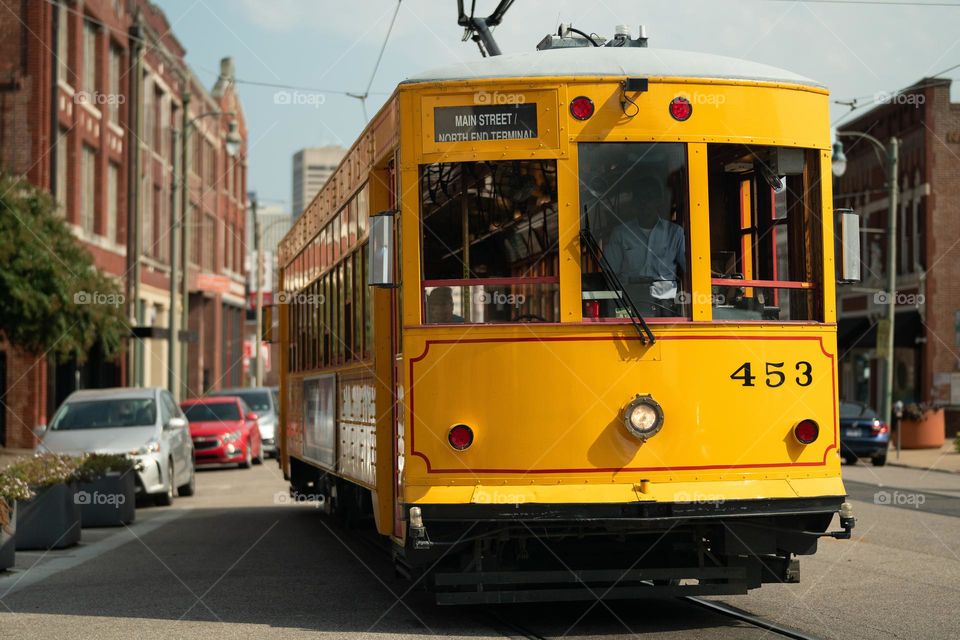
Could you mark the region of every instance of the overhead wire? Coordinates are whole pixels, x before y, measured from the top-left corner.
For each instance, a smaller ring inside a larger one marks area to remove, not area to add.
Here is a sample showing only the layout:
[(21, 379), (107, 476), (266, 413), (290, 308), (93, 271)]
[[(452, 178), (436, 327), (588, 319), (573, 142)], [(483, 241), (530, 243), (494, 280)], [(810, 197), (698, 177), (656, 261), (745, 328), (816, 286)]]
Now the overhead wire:
[(366, 108), (366, 100), (370, 95), (370, 89), (374, 81), (399, 12), (402, 0), (398, 0), (386, 34), (379, 51), (379, 53), (366, 88), (362, 94), (347, 93), (346, 95), (360, 100), (365, 121), (369, 123), (369, 119)]
[[(901, 95), (906, 92), (918, 90), (939, 84), (941, 82), (937, 81), (935, 82), (926, 82), (915, 85), (906, 86), (891, 92), (878, 92), (872, 95), (860, 96), (844, 100), (833, 100), (835, 104), (851, 107), (848, 111), (844, 113), (830, 124), (835, 127), (838, 123), (857, 111), (887, 99)], [(947, 68), (937, 73), (927, 76), (927, 78), (935, 78), (940, 80), (947, 79), (942, 76), (954, 70), (960, 68), (960, 62)], [(873, 98), (864, 102), (859, 101), (867, 98)]]

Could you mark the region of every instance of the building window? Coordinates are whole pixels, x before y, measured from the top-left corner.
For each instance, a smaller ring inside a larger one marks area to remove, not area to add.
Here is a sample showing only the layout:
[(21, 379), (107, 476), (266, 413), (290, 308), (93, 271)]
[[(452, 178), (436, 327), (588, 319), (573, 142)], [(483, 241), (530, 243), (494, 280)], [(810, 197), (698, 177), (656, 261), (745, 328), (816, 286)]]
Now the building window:
[(116, 241), (116, 227), (118, 211), (119, 183), (119, 166), (111, 161), (108, 165), (108, 170), (105, 236), (112, 241)]
[(203, 151), (204, 155), (203, 164), (203, 183), (208, 188), (213, 186), (215, 182), (215, 155), (213, 145), (205, 141), (203, 145)]
[(61, 2), (57, 7), (57, 49), (56, 53), (57, 61), (57, 79), (64, 82), (69, 82), (69, 48), (68, 44), (69, 40), (69, 13)]
[(202, 242), (203, 252), (201, 257), (202, 261), (201, 263), (204, 270), (213, 272), (215, 268), (215, 254), (216, 218), (209, 214), (205, 214), (202, 227)]
[(153, 230), (154, 190), (152, 183), (148, 177), (144, 177), (142, 188), (141, 225), (140, 231), (141, 239), (141, 252), (146, 255), (152, 255), (152, 248), (154, 243)]
[(109, 121), (115, 124), (119, 124), (119, 116), (121, 96), (120, 97), (121, 56), (122, 52), (118, 47), (111, 45), (110, 50), (110, 57), (108, 71), (108, 93), (107, 100)]
[(83, 34), (83, 89), (91, 94), (97, 90), (96, 83), (96, 28), (94, 24), (88, 20), (85, 20)]
[(155, 144), (154, 138), (156, 126), (155, 91), (151, 82), (145, 78), (144, 82), (143, 109), (143, 120), (142, 143), (149, 149), (153, 149)]
[(198, 206), (195, 202), (191, 202), (189, 209), (189, 215), (187, 221), (189, 232), (189, 253), (190, 263), (194, 265), (198, 265), (201, 251), (200, 246), (202, 235), (202, 220), (201, 220)]
[(59, 135), (56, 145), (56, 197), (58, 205), (58, 214), (66, 216), (66, 211), (68, 194), (68, 130), (61, 127), (59, 130)]
[(151, 133), (153, 140), (152, 147), (162, 155), (165, 156), (166, 142), (164, 134), (166, 127), (163, 116), (164, 110), (164, 93), (159, 87), (155, 85), (154, 90), (154, 96), (152, 108), (154, 112), (152, 125), (153, 129)]
[(154, 187), (153, 213), (151, 223), (154, 241), (150, 253), (154, 257), (159, 259), (163, 258), (164, 254), (163, 247), (167, 244), (165, 241), (166, 237), (162, 232), (161, 219), (166, 209), (162, 188), (159, 184)]
[(93, 149), (88, 146), (84, 145), (82, 154), (81, 171), (81, 186), (82, 190), (81, 199), (80, 226), (86, 233), (94, 233), (96, 172), (95, 161), (96, 154)]

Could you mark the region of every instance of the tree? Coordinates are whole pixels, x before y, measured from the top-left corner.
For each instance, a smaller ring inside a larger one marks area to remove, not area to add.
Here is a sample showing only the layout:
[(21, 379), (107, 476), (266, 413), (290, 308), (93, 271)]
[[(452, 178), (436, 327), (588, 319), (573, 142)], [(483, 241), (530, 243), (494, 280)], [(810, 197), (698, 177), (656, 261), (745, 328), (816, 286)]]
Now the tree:
[(48, 354), (61, 362), (75, 358), (82, 363), (91, 349), (99, 345), (106, 358), (113, 358), (120, 350), (128, 328), (124, 314), (124, 296), (117, 282), (104, 274), (96, 267), (90, 254), (73, 234), (64, 219), (56, 213), (56, 205), (49, 195), (22, 179), (0, 175), (0, 332), (10, 344), (36, 354)]

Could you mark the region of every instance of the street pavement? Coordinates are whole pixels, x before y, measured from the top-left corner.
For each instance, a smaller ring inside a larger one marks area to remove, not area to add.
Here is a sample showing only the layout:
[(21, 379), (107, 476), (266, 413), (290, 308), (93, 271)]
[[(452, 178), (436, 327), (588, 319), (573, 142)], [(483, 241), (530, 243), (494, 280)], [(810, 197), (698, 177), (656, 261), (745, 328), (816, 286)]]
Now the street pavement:
[[(172, 508), (138, 508), (136, 523), (129, 528), (84, 530), (82, 544), (70, 550), (17, 554), (17, 571), (0, 576), (0, 638), (316, 638), (499, 638), (514, 634), (485, 610), (436, 607), (425, 593), (394, 577), (388, 557), (355, 533), (343, 530), (310, 505), (288, 503), (286, 488), (273, 460), (251, 470), (219, 469), (200, 472), (196, 497), (178, 499)], [(754, 614), (826, 638), (951, 638), (960, 635), (954, 607), (960, 587), (960, 509), (960, 475), (891, 467), (877, 468), (844, 466), (858, 521), (853, 541), (822, 540), (818, 555), (802, 559), (800, 585), (768, 585), (747, 595), (715, 598)], [(546, 637), (613, 638), (642, 636), (676, 638), (764, 638), (772, 634), (678, 600), (651, 599), (618, 604), (590, 603), (497, 608), (497, 618), (519, 624)]]

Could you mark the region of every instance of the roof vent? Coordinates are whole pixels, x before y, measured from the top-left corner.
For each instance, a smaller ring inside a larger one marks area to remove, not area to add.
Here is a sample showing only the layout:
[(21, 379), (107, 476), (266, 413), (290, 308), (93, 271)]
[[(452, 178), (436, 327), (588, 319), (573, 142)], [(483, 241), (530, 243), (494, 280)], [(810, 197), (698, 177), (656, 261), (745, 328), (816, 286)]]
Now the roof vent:
[(613, 38), (609, 40), (594, 33), (589, 34), (575, 28), (569, 23), (562, 23), (556, 34), (549, 34), (543, 38), (537, 46), (537, 50), (595, 47), (647, 47), (647, 40), (645, 26), (639, 25), (639, 36), (635, 39), (631, 37), (630, 26), (621, 24), (615, 27), (615, 33)]

